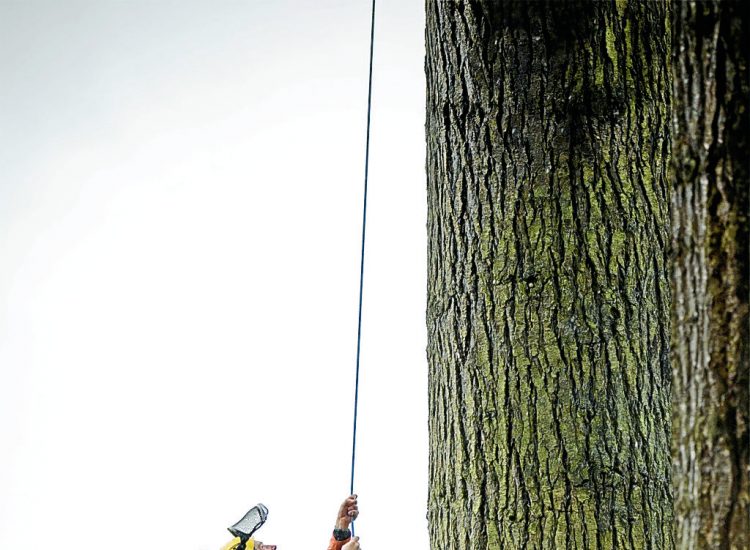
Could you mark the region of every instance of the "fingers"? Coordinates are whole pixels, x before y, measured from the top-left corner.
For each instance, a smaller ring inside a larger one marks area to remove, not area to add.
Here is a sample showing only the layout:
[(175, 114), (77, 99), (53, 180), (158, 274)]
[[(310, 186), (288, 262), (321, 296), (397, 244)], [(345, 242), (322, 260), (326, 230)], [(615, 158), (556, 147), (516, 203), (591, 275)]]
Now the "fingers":
[(359, 541), (359, 537), (355, 536), (341, 549), (344, 550), (361, 550), (361, 547)]
[(351, 522), (357, 519), (359, 512), (357, 498), (358, 500), (358, 495), (352, 494), (343, 501), (338, 512), (337, 523), (337, 528), (348, 528)]
[(350, 496), (347, 500), (348, 505), (347, 508), (348, 516), (355, 520), (358, 517), (359, 513), (357, 498), (358, 498), (356, 494)]

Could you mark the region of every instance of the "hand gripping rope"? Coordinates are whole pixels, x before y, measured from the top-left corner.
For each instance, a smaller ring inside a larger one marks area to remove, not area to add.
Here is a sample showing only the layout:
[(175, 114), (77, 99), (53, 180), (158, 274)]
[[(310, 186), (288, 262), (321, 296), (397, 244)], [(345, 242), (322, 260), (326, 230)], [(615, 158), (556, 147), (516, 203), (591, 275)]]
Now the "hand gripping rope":
[[(372, 95), (373, 55), (374, 46), (375, 0), (373, 0), (372, 5), (369, 62), (368, 94), (367, 107), (366, 142), (364, 176), (363, 208), (361, 250), (359, 295), (356, 364), (353, 423), (352, 452), (351, 465), (350, 494), (354, 494), (354, 480), (356, 449), (358, 394), (359, 381), (361, 338), (362, 316), (362, 303), (363, 287), (365, 240), (366, 228), (367, 195), (369, 160), (370, 130)], [(354, 521), (351, 525), (352, 537), (354, 534)]]

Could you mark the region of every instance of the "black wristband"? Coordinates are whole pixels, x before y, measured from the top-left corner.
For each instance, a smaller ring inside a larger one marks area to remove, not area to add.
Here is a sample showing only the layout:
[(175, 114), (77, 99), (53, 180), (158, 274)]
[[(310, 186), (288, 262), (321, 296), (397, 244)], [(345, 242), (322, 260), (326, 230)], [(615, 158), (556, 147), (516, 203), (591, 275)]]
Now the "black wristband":
[(341, 529), (335, 528), (333, 531), (333, 536), (336, 541), (343, 541), (351, 537), (351, 532), (348, 528), (346, 529)]

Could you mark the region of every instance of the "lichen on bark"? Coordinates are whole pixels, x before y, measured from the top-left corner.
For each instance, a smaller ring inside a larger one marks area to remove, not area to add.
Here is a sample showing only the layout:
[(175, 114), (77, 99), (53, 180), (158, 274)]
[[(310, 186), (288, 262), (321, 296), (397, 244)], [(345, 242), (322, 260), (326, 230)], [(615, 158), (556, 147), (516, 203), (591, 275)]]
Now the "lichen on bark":
[(670, 16), (668, 4), (659, 2), (539, 2), (427, 0), (427, 19), (428, 325), (430, 472), (428, 516), (432, 548), (451, 549), (624, 549), (672, 547), (671, 424), (669, 337), (670, 290), (667, 264), (670, 131)]
[(673, 297), (674, 436), (673, 447), (675, 498), (675, 539), (680, 550), (701, 550), (705, 548), (737, 550), (750, 548), (750, 449), (748, 379), (750, 364), (750, 328), (748, 324), (748, 302), (750, 270), (748, 243), (750, 105), (749, 98), (750, 25), (745, 4), (734, 1), (678, 2), (674, 16), (674, 76), (672, 234), (674, 254), (672, 271)]

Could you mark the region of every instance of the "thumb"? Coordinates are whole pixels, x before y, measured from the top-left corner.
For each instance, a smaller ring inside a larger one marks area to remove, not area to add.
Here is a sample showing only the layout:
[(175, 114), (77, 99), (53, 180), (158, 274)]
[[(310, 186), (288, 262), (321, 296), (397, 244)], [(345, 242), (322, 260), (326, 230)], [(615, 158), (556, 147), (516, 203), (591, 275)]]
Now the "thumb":
[(358, 542), (360, 537), (358, 536), (354, 536), (352, 539), (353, 542)]

